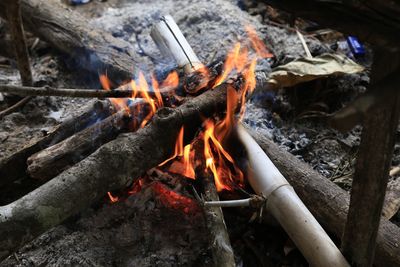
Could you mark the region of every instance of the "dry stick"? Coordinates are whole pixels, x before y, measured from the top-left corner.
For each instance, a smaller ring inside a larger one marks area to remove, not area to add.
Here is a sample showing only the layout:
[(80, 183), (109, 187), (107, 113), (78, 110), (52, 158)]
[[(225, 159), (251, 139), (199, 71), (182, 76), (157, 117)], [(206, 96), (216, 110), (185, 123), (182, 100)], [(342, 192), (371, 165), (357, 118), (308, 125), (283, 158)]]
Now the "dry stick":
[(26, 175), (26, 161), (28, 157), (37, 152), (61, 141), (75, 133), (80, 131), (92, 123), (109, 115), (110, 113), (111, 104), (107, 101), (96, 101), (95, 103), (90, 105), (80, 114), (65, 120), (64, 122), (59, 125), (52, 131), (45, 136), (36, 141), (32, 142), (8, 157), (0, 161), (0, 187), (16, 180)]
[(138, 178), (147, 170), (156, 166), (171, 155), (180, 128), (184, 125), (186, 129), (192, 128), (196, 129), (202, 124), (201, 116), (208, 117), (219, 111), (226, 110), (226, 85), (224, 84), (216, 88), (188, 101), (175, 109), (163, 108), (158, 111), (150, 124), (134, 133), (121, 134), (114, 140), (104, 145), (91, 155), (43, 185), (16, 201), (0, 208), (0, 260), (4, 258), (26, 242), (31, 240), (52, 227), (59, 224), (65, 219), (87, 207), (96, 200), (105, 195), (107, 191), (124, 187), (133, 180)]
[[(28, 52), (22, 22), (20, 6), (20, 0), (15, 0), (10, 3), (7, 7), (8, 19), (10, 25), (11, 33), (13, 39), (15, 50), (15, 55), (17, 59), (17, 63), (23, 85), (30, 86), (33, 84), (33, 80), (31, 70)], [(0, 119), (9, 114), (13, 112), (19, 108), (25, 105), (32, 97), (26, 97), (12, 106), (0, 112)]]
[[(28, 165), (27, 171), (32, 178), (38, 179), (43, 181), (48, 180), (84, 158), (93, 152), (102, 145), (113, 139), (122, 131), (128, 128), (130, 123), (136, 120), (136, 125), (140, 124), (140, 118), (132, 118), (126, 109), (122, 109), (112, 115), (101, 121), (72, 136), (29, 157), (27, 161)], [(132, 110), (139, 108), (144, 111), (143, 109), (146, 105), (145, 101), (137, 100), (130, 108)]]
[[(294, 188), (296, 192), (312, 213), (328, 232), (333, 234), (340, 239), (343, 232), (347, 217), (347, 212), (349, 204), (349, 194), (331, 181), (314, 170), (307, 164), (288, 152), (283, 150), (266, 137), (247, 127), (249, 132), (270, 158), (280, 171), (287, 179)], [(379, 267), (395, 267), (400, 266), (400, 228), (383, 218), (379, 228), (376, 252), (374, 264)]]
[[(88, 98), (128, 98), (135, 94), (139, 94), (143, 91), (140, 89), (132, 90), (130, 85), (127, 84), (112, 90), (86, 89), (75, 89), (43, 87), (31, 87), (11, 85), (0, 85), (0, 92), (7, 93), (12, 93), (23, 96), (58, 96), (65, 97)], [(164, 87), (159, 90), (161, 95), (165, 97), (172, 93), (175, 88), (169, 87)], [(145, 91), (151, 96), (155, 96), (155, 91)]]

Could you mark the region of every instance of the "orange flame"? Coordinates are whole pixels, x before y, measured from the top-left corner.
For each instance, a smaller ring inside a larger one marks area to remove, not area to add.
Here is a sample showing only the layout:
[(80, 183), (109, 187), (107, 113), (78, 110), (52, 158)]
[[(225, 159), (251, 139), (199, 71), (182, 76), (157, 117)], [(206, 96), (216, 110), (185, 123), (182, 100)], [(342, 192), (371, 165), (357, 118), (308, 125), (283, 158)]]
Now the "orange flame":
[(184, 127), (181, 127), (180, 131), (179, 132), (177, 140), (175, 145), (174, 154), (169, 158), (158, 165), (158, 166), (162, 166), (166, 164), (168, 162), (174, 159), (178, 156), (182, 156), (184, 153), (183, 145)]
[(273, 54), (269, 52), (264, 43), (258, 36), (256, 30), (252, 27), (248, 25), (244, 27), (246, 28), (245, 29), (252, 45), (258, 56), (262, 58), (271, 58), (275, 56)]
[(177, 71), (173, 71), (169, 73), (164, 81), (162, 82), (161, 87), (164, 88), (171, 87), (173, 88), (178, 87), (179, 83), (179, 77)]
[(184, 167), (184, 176), (188, 177), (189, 178), (195, 179), (195, 173), (192, 161), (191, 150), (191, 145), (189, 144), (184, 147), (183, 163)]

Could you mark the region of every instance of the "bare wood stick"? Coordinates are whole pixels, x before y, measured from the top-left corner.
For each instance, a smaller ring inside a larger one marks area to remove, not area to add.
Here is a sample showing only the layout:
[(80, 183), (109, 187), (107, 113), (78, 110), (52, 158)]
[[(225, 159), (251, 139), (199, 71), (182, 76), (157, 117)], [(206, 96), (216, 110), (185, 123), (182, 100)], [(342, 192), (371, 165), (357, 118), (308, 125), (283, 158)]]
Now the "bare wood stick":
[[(281, 149), (269, 139), (262, 135), (247, 127), (249, 132), (270, 158), (283, 175), (285, 176), (302, 200), (321, 224), (326, 228), (328, 232), (334, 234), (339, 240), (342, 236), (347, 217), (347, 212), (349, 205), (349, 194), (338, 186), (314, 170), (307, 164), (303, 162), (288, 152)], [(400, 265), (400, 248), (399, 244), (400, 236), (400, 228), (385, 219), (382, 218), (378, 233), (376, 253), (374, 263), (377, 267), (396, 267)]]
[[(80, 161), (96, 150), (97, 148), (113, 139), (122, 131), (127, 129), (130, 123), (136, 120), (136, 125), (139, 125), (141, 121), (140, 118), (134, 118), (127, 110), (122, 109), (103, 120), (87, 128), (56, 144), (34, 154), (27, 159), (28, 166), (27, 170), (30, 176), (33, 178), (45, 181), (55, 176), (74, 164)], [(145, 101), (139, 99), (129, 108), (132, 110), (139, 108), (144, 109), (146, 104)]]
[(395, 132), (399, 121), (400, 103), (400, 95), (396, 92), (390, 98), (386, 98), (385, 104), (378, 107), (371, 111), (364, 122), (360, 146), (352, 184), (349, 213), (342, 241), (342, 250), (349, 260), (357, 266), (372, 266), (375, 252), (376, 239), (388, 180), (389, 168), (391, 164), (395, 140)]
[(109, 115), (110, 113), (111, 104), (107, 101), (96, 101), (95, 103), (88, 106), (82, 113), (77, 116), (72, 117), (66, 120), (55, 128), (54, 130), (42, 138), (27, 145), (10, 156), (1, 160), (0, 163), (0, 186), (10, 183), (22, 177), (26, 176), (26, 168), (27, 166), (26, 161), (29, 156), (47, 147), (55, 144), (61, 141), (75, 133), (80, 131), (92, 123)]
[[(65, 97), (88, 98), (129, 98), (133, 95), (142, 93), (141, 89), (132, 90), (131, 86), (127, 84), (112, 90), (86, 89), (75, 89), (43, 87), (31, 87), (11, 85), (0, 85), (0, 92), (7, 93), (11, 93), (23, 96), (60, 96)], [(164, 87), (159, 90), (161, 95), (165, 97), (173, 93), (175, 88), (169, 87)], [(155, 91), (145, 91), (150, 96), (155, 96)]]
[(32, 85), (33, 81), (30, 64), (28, 51), (25, 38), (21, 15), (20, 4), (20, 0), (10, 1), (10, 2), (7, 6), (7, 15), (10, 26), (12, 38), (14, 43), (15, 53), (17, 60), (18, 67), (23, 85), (30, 86)]
[[(233, 251), (230, 241), (229, 236), (225, 222), (223, 213), (221, 207), (217, 206), (210, 206), (206, 205), (208, 206), (204, 206), (204, 211), (207, 227), (210, 233), (210, 241), (211, 251), (213, 256), (214, 266), (223, 267), (232, 267), (236, 266), (235, 263)], [(212, 176), (204, 174), (203, 177), (202, 182), (204, 190), (204, 197), (206, 201), (219, 201), (219, 198), (215, 184)]]
[(197, 129), (202, 123), (201, 117), (208, 117), (216, 112), (226, 110), (226, 85), (224, 84), (216, 88), (188, 101), (175, 109), (163, 108), (158, 111), (150, 124), (134, 133), (120, 134), (118, 138), (102, 146), (95, 152), (48, 182), (15, 202), (0, 208), (0, 259), (4, 258), (24, 243), (30, 240), (74, 214), (87, 207), (95, 200), (105, 195), (107, 191), (124, 187), (131, 181), (141, 176), (144, 171), (156, 166), (171, 155), (180, 128), (185, 124), (185, 129)]

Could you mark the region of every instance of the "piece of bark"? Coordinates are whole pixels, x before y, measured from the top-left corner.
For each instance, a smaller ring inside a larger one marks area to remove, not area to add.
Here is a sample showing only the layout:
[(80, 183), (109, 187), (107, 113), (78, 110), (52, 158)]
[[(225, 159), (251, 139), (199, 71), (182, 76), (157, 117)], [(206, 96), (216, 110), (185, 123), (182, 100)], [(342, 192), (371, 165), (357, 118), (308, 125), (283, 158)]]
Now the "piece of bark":
[[(338, 186), (314, 170), (307, 164), (303, 162), (288, 152), (281, 149), (270, 140), (251, 129), (247, 128), (249, 132), (270, 158), (275, 165), (294, 188), (301, 199), (316, 218), (327, 231), (340, 239), (342, 235), (347, 218), (347, 213), (349, 205), (349, 194)], [(376, 266), (389, 267), (400, 266), (400, 228), (383, 218), (382, 218), (378, 233), (376, 252), (374, 263)]]
[[(80, 68), (85, 69), (95, 74), (107, 71), (108, 76), (113, 80), (118, 81), (129, 80), (132, 76), (137, 56), (132, 45), (122, 40), (115, 38), (110, 34), (101, 29), (96, 29), (82, 16), (77, 12), (70, 9), (65, 6), (59, 1), (37, 0), (21, 0), (21, 10), (24, 26), (43, 40), (46, 41), (55, 48), (67, 54), (78, 62)], [(0, 16), (7, 19), (6, 12), (7, 6), (13, 3), (13, 0), (2, 0), (0, 3)]]
[[(123, 109), (83, 130), (56, 144), (34, 154), (27, 159), (28, 168), (26, 169), (31, 177), (43, 181), (48, 180), (55, 176), (74, 164), (80, 161), (89, 155), (102, 145), (112, 140), (122, 131), (127, 129), (132, 122), (137, 119), (131, 117), (127, 110)], [(145, 101), (138, 100), (129, 108), (132, 110), (141, 107), (142, 111), (145, 106)], [(136, 121), (135, 124), (139, 125), (141, 121)]]
[(158, 111), (150, 124), (134, 133), (122, 134), (114, 140), (104, 145), (92, 154), (83, 160), (35, 190), (16, 201), (0, 208), (0, 260), (7, 256), (20, 246), (74, 214), (89, 206), (94, 201), (105, 195), (107, 191), (123, 187), (133, 180), (138, 178), (147, 170), (156, 166), (170, 156), (173, 150), (178, 133), (184, 124), (186, 129), (197, 130), (202, 122), (202, 118), (210, 116), (216, 112), (226, 110), (226, 83), (212, 90), (208, 91), (174, 109), (168, 108), (163, 108)]
[[(224, 216), (221, 207), (217, 207), (205, 206), (204, 211), (207, 227), (209, 231), (210, 237), (210, 246), (211, 252), (213, 256), (214, 266), (223, 267), (232, 267), (236, 266), (235, 263), (233, 250), (230, 241), (229, 236), (226, 225), (224, 220)], [(219, 197), (217, 191), (213, 177), (209, 175), (204, 174), (202, 177), (202, 183), (204, 190), (204, 201), (219, 201)]]
[(1, 160), (0, 163), (0, 187), (4, 185), (26, 176), (26, 170), (27, 166), (26, 162), (28, 157), (37, 152), (61, 141), (75, 133), (80, 131), (97, 120), (108, 116), (110, 113), (111, 104), (107, 101), (96, 101), (94, 104), (90, 105), (80, 114), (66, 120), (55, 128), (54, 130), (38, 140), (30, 143), (10, 156)]
[(11, 31), (11, 35), (13, 40), (13, 44), (18, 67), (20, 73), (22, 84), (26, 86), (32, 86), (33, 82), (29, 57), (23, 26), (22, 22), (20, 6), (20, 0), (9, 1), (6, 7), (7, 14), (7, 18), (9, 23), (9, 27)]

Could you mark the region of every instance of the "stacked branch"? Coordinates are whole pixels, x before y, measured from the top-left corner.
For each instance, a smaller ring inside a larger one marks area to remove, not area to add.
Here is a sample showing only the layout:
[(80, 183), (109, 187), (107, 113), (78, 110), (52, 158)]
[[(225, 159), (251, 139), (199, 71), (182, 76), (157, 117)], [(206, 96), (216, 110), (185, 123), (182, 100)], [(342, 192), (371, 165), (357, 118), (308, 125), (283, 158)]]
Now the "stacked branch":
[(104, 145), (92, 154), (83, 160), (35, 190), (16, 201), (0, 208), (0, 236), (4, 237), (0, 241), (0, 259), (4, 258), (26, 242), (31, 240), (52, 227), (59, 224), (65, 219), (87, 207), (96, 200), (105, 195), (107, 191), (125, 187), (135, 179), (139, 177), (147, 170), (156, 166), (171, 155), (180, 128), (184, 125), (188, 129), (195, 129), (200, 126), (202, 121), (201, 117), (208, 117), (219, 111), (226, 110), (226, 85), (224, 84), (212, 90), (207, 92), (183, 104), (175, 109), (163, 108), (158, 111), (150, 124), (134, 133), (122, 134), (116, 139)]

